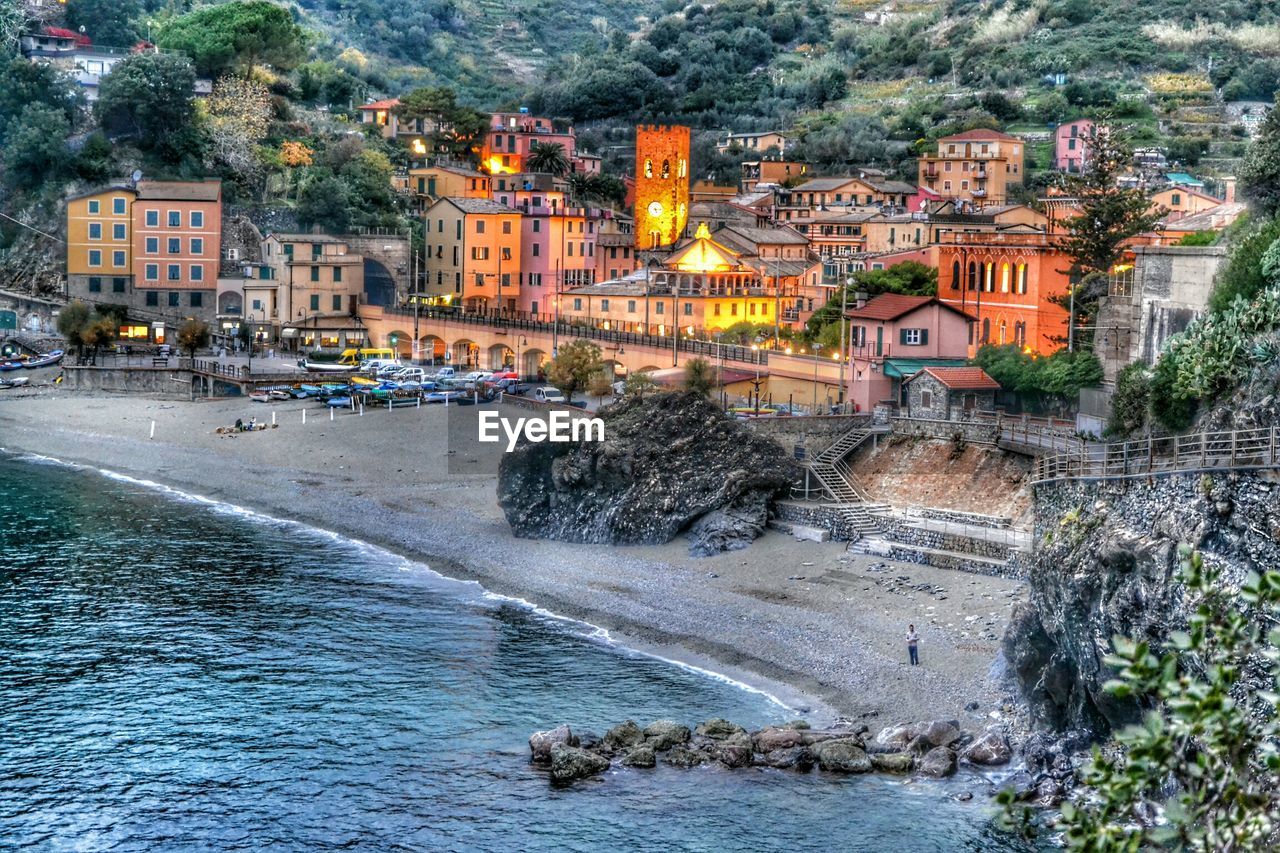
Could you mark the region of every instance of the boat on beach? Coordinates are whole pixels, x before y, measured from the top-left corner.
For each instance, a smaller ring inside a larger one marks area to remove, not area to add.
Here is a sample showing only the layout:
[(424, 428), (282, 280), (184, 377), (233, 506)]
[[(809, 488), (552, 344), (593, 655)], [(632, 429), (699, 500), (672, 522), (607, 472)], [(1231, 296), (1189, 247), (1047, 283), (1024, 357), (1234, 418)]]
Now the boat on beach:
[(0, 372), (5, 372), (18, 370), (23, 368), (25, 362), (21, 361), (8, 361), (4, 362), (0, 362)]
[(61, 362), (64, 356), (64, 350), (55, 350), (27, 360), (21, 363), (21, 367), (28, 369), (35, 369), (55, 365)]
[(306, 370), (313, 372), (351, 372), (354, 368), (353, 366), (336, 363), (316, 362), (307, 359), (303, 364)]
[(27, 377), (14, 377), (12, 378), (0, 378), (0, 389), (22, 387), (28, 385), (31, 380)]

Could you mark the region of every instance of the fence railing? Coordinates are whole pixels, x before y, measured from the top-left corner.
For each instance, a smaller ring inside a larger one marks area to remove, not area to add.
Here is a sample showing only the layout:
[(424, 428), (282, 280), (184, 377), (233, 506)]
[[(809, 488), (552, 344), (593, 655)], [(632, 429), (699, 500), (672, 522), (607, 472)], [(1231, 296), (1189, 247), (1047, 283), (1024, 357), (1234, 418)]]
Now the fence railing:
[(1203, 470), (1254, 469), (1280, 466), (1277, 444), (1279, 435), (1276, 427), (1242, 430), (1212, 431), (1180, 436), (1155, 437), (1102, 444), (1083, 445), (1076, 451), (1050, 454), (1037, 458), (1033, 473), (1033, 483), (1040, 483), (1068, 479), (1116, 479)]

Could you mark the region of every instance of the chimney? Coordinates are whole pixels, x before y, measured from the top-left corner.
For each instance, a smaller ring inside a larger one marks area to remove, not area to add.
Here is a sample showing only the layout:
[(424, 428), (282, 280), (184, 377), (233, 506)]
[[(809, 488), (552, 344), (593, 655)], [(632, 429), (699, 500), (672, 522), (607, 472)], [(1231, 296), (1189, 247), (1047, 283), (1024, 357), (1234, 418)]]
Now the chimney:
[(1223, 178), (1225, 196), (1224, 203), (1234, 203), (1236, 199), (1236, 179), (1233, 175)]
[(864, 308), (868, 300), (868, 294), (862, 290), (855, 293), (855, 308), (858, 309)]

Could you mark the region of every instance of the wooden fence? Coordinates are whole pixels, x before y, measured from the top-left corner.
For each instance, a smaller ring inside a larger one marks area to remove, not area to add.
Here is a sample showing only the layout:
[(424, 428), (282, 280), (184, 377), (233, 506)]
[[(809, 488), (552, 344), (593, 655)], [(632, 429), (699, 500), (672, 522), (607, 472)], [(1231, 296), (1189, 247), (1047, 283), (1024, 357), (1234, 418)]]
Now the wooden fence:
[(1280, 467), (1277, 449), (1278, 435), (1276, 427), (1206, 432), (1194, 434), (1085, 445), (1076, 450), (1037, 457), (1033, 473), (1033, 484), (1070, 479), (1117, 479), (1183, 472)]

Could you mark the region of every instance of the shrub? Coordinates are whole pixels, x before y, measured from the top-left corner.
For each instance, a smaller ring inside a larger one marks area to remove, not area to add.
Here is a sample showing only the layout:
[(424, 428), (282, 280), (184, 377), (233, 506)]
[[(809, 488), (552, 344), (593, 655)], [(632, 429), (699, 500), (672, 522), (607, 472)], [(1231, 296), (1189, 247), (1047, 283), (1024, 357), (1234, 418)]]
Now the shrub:
[(1210, 312), (1219, 312), (1229, 307), (1237, 296), (1252, 298), (1264, 288), (1267, 282), (1262, 271), (1262, 257), (1280, 236), (1280, 217), (1266, 223), (1240, 240), (1234, 248), (1215, 286), (1209, 302)]
[(1117, 376), (1116, 388), (1111, 401), (1111, 415), (1106, 429), (1107, 435), (1120, 436), (1128, 436), (1140, 430), (1146, 425), (1151, 397), (1151, 381), (1147, 366), (1141, 363), (1134, 363), (1122, 370)]

